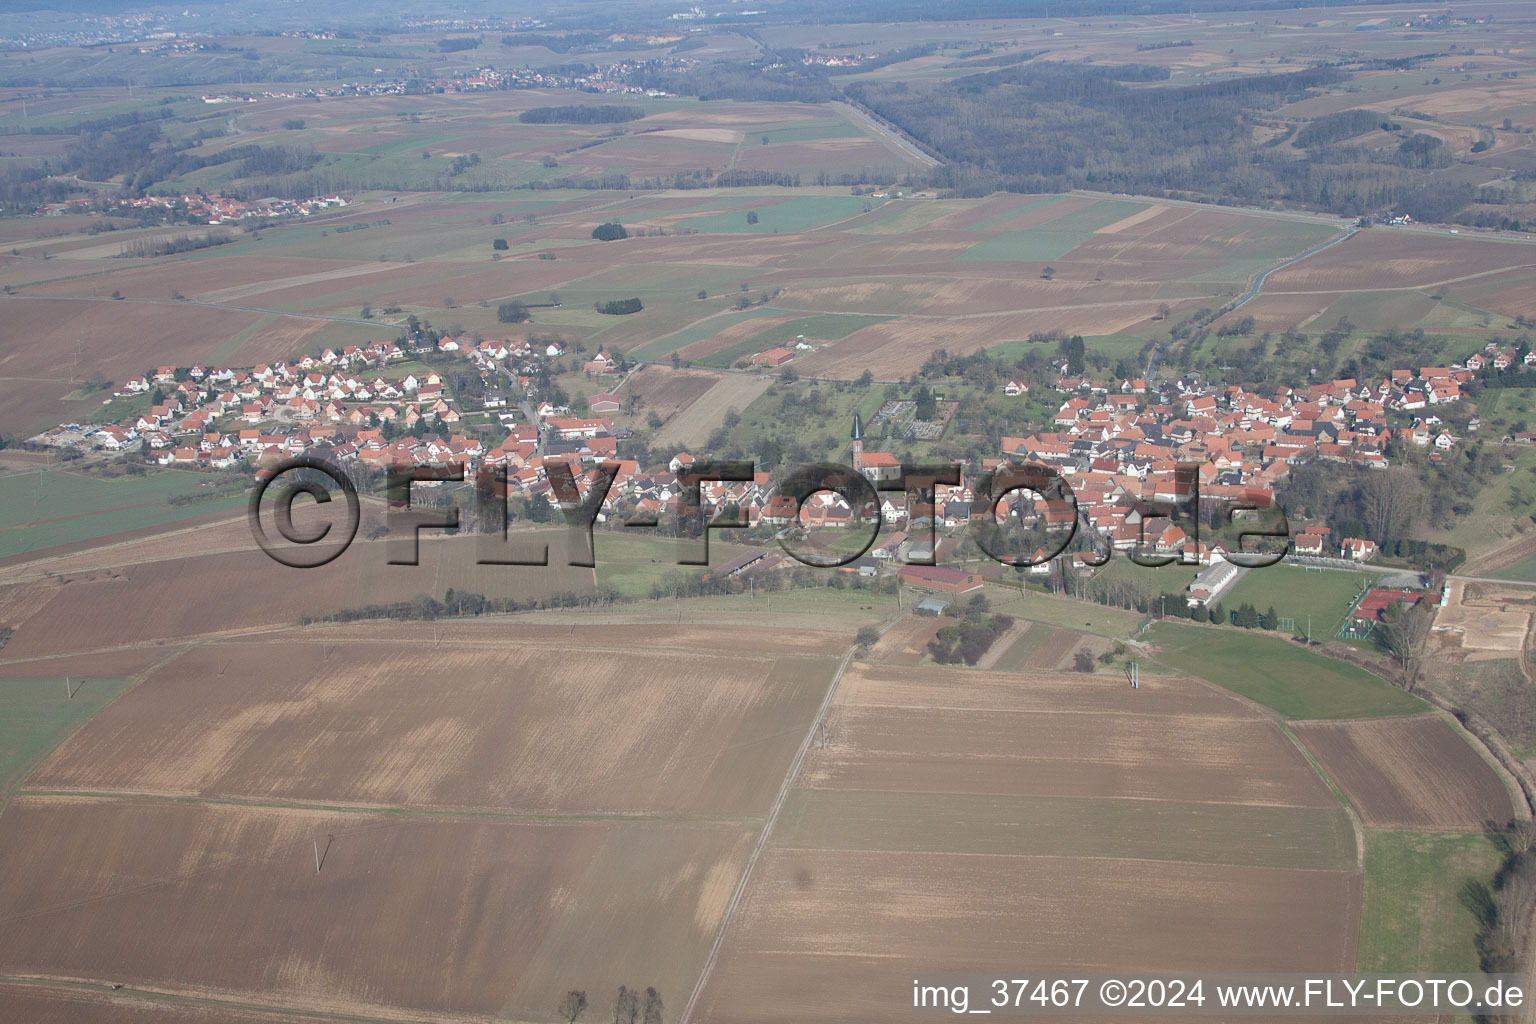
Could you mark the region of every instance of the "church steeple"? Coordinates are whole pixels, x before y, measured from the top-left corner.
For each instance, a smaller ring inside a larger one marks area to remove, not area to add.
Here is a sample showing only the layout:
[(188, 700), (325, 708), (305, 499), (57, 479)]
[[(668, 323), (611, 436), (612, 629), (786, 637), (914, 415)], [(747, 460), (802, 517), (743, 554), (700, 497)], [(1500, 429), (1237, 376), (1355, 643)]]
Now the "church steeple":
[(861, 418), (857, 410), (854, 415), (851, 436), (853, 441), (858, 442), (862, 442), (862, 425)]
[(855, 411), (851, 433), (852, 443), (851, 447), (853, 469), (862, 472), (862, 423), (860, 415)]

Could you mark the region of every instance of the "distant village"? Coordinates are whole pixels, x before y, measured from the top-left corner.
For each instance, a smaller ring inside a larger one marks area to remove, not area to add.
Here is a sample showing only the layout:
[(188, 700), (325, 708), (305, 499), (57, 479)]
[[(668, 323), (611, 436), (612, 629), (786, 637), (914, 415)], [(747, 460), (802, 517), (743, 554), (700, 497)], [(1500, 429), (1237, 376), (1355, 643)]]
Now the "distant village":
[[(468, 476), (483, 468), (505, 470), (509, 496), (565, 509), (578, 503), (602, 461), (615, 473), (599, 519), (663, 513), (683, 500), (677, 477), (695, 462), (693, 453), (676, 451), (662, 467), (619, 458), (619, 442), (630, 434), (611, 418), (621, 412), (626, 363), (601, 349), (581, 366), (589, 378), (610, 384), (575, 411), (540, 399), (539, 380), (567, 348), (559, 339), (462, 340), (427, 334), (406, 342), (381, 341), (248, 368), (159, 366), (116, 387), (109, 402), (153, 399), (143, 412), (107, 425), (65, 424), (30, 439), (31, 443), (108, 457), (132, 452), (157, 465), (206, 470), (254, 469), (303, 453), (318, 455), (364, 477), (400, 466), (462, 464)], [(1219, 542), (1195, 544), (1179, 525), (1148, 510), (1183, 498), (1175, 467), (1196, 463), (1201, 499), (1265, 508), (1292, 467), (1316, 458), (1378, 471), (1388, 466), (1387, 444), (1393, 439), (1428, 450), (1433, 460), (1460, 443), (1435, 412), (1463, 398), (1462, 388), (1485, 366), (1504, 370), (1516, 365), (1516, 351), (1491, 344), (1459, 365), (1395, 370), (1379, 380), (1336, 380), (1267, 394), (1203, 387), (1197, 379), (1102, 381), (1062, 374), (1050, 385), (1062, 398), (1049, 432), (1001, 437), (999, 454), (963, 468), (961, 484), (936, 487), (930, 502), (900, 491), (880, 491), (879, 515), (890, 530), (856, 568), (874, 573), (882, 563), (931, 561), (930, 528), (946, 535), (968, 524), (979, 477), (1008, 463), (1050, 466), (1069, 482), (1077, 502), (1078, 525), (1118, 552), (1144, 546), (1213, 568), (1189, 589), (1191, 603), (1213, 602), (1237, 574)], [(761, 467), (752, 481), (704, 483), (700, 497), (708, 513), (730, 507), (751, 527), (845, 528), (858, 519), (841, 497), (819, 492), (801, 508), (773, 491), (773, 467)], [(1294, 555), (1365, 561), (1377, 554), (1370, 540), (1352, 537), (1333, 543), (1327, 527), (1306, 527), (1291, 537)], [(848, 462), (877, 486), (900, 478), (900, 460), (891, 453), (865, 450), (861, 423), (854, 419)], [(1072, 514), (1021, 491), (1010, 495), (1002, 512), (1053, 533), (1072, 527)], [(910, 564), (917, 585), (960, 593), (981, 583), (974, 573)], [(481, 385), (473, 398), (451, 393), (444, 372), (423, 368), (425, 358), (438, 368), (464, 363)], [(727, 571), (763, 571), (782, 560), (760, 556)], [(1000, 385), (1006, 396), (1022, 396), (1030, 386), (1014, 379)], [(1081, 550), (1070, 557), (1081, 568), (1097, 561)], [(1389, 411), (1410, 422), (1408, 426), (1389, 426)]]
[[(664, 97), (671, 94), (661, 90), (643, 88), (632, 84), (631, 78), (643, 67), (654, 67), (657, 62), (626, 60), (597, 65), (587, 71), (575, 73), (525, 67), (501, 69), (489, 65), (470, 71), (447, 76), (378, 78), (311, 86), (300, 89), (246, 89), (203, 94), (204, 104), (246, 103), (264, 99), (371, 97), (431, 93), (450, 94), (516, 89), (569, 89), (592, 93)], [(690, 58), (667, 58), (667, 66), (684, 67), (700, 63)]]
[(67, 213), (135, 211), (161, 211), (182, 220), (213, 225), (235, 224), (250, 220), (294, 216), (307, 216), (316, 212), (349, 206), (350, 200), (340, 195), (318, 196), (302, 200), (291, 200), (274, 197), (248, 201), (220, 195), (184, 193), (179, 195), (108, 199), (94, 198), (80, 198), (44, 206), (36, 212), (46, 215), (62, 215)]

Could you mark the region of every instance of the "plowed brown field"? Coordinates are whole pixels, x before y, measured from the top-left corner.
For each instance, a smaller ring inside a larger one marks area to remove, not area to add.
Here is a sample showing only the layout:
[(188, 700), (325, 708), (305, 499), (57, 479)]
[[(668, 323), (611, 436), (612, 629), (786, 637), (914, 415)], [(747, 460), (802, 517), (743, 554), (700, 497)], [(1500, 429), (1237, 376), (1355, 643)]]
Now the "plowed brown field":
[(1360, 721), (1298, 723), (1293, 726), (1370, 827), (1398, 829), (1482, 832), (1490, 822), (1505, 823), (1514, 815), (1510, 795), (1501, 778), (1455, 730), (1437, 715)]
[[(667, 996), (690, 987), (752, 839), (751, 825), (614, 819), (560, 822), (429, 819), (145, 801), (23, 796), (10, 803), (0, 843), (0, 971), (238, 999), (317, 1013), (472, 1014), (541, 1021), (569, 987), (608, 994), (620, 983), (654, 984)], [(317, 874), (313, 841), (324, 847), (333, 836)]]
[(1189, 680), (1148, 677), (1137, 691), (1104, 676), (1025, 674), (854, 663), (843, 678), (829, 714), (826, 742), (811, 751), (753, 875), (698, 1002), (698, 1019), (713, 1021), (883, 1020), (909, 1005), (912, 973), (993, 970), (1167, 971), (1194, 962), (1209, 970), (1348, 970), (1354, 963), (1360, 889), (1354, 830), (1320, 778), (1274, 723), (1239, 701)]
[(31, 786), (51, 790), (102, 791), (404, 808), (465, 809), (528, 813), (639, 813), (749, 815), (765, 812), (832, 676), (832, 658), (720, 657), (700, 648), (686, 653), (602, 647), (602, 636), (568, 638), (565, 646), (522, 645), (516, 627), (506, 627), (495, 646), (314, 643), (219, 644), (200, 647), (161, 669), (77, 733), (32, 777)]

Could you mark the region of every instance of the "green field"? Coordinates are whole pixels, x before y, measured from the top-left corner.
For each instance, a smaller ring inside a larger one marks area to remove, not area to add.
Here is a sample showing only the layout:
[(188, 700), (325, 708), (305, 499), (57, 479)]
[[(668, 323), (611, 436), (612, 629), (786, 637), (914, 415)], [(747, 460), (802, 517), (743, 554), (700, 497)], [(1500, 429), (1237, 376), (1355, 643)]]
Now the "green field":
[(862, 214), (866, 205), (877, 208), (885, 201), (852, 196), (808, 196), (784, 199), (766, 206), (755, 207), (759, 222), (752, 224), (747, 223), (747, 211), (743, 209), (728, 213), (686, 219), (680, 222), (679, 227), (706, 233), (784, 233), (806, 231)]
[(1412, 714), (1427, 710), (1423, 702), (1361, 668), (1311, 652), (1290, 641), (1256, 632), (1158, 622), (1141, 637), (1159, 647), (1157, 658), (1170, 666), (1198, 676), (1270, 708), (1289, 720), (1332, 719)]
[(1225, 609), (1234, 609), (1243, 602), (1251, 603), (1262, 614), (1274, 606), (1278, 617), (1294, 619), (1297, 635), (1304, 633), (1310, 616), (1313, 639), (1324, 640), (1329, 639), (1343, 622), (1351, 603), (1362, 587), (1374, 582), (1375, 576), (1341, 571), (1307, 572), (1304, 567), (1282, 564), (1247, 573), (1220, 601)]
[(1126, 639), (1145, 617), (1141, 613), (1030, 591), (1010, 595), (997, 588), (988, 588), (986, 593), (996, 612), (1115, 639)]
[(1536, 554), (1531, 554), (1493, 573), (1494, 577), (1501, 579), (1536, 582)]
[(1460, 896), (1467, 881), (1490, 882), (1502, 858), (1489, 836), (1367, 831), (1363, 905), (1356, 968), (1360, 973), (1476, 972), (1479, 968), (1474, 940), (1479, 924)]
[(1059, 259), (1090, 237), (1091, 232), (1056, 231), (1041, 229), (1023, 231), (1004, 231), (970, 247), (955, 258), (962, 261), (987, 261), (1040, 262)]
[[(656, 536), (651, 530), (629, 532), (598, 530), (593, 532), (598, 587), (612, 587), (625, 597), (638, 600), (651, 598), (653, 585), (671, 574), (698, 575), (704, 571), (702, 567), (678, 565), (679, 552), (696, 550), (696, 542)], [(709, 560), (712, 565), (722, 564), (745, 552), (748, 548), (723, 542), (715, 535), (709, 541)]]
[[(635, 358), (653, 360), (658, 359), (686, 346), (706, 339), (730, 326), (743, 321), (765, 316), (783, 315), (789, 311), (765, 306), (737, 312), (728, 312), (662, 336), (636, 347), (628, 354)], [(706, 314), (709, 308), (700, 303), (701, 308)]]
[(102, 479), (64, 470), (0, 473), (0, 558), (23, 554), (74, 542), (97, 539), (124, 532), (242, 507), (246, 500), (245, 494), (173, 506), (167, 502), (173, 496), (197, 494), (210, 480), (205, 476), (182, 470), (156, 470), (141, 476)]
[(1002, 212), (977, 221), (967, 226), (968, 231), (987, 231), (1003, 227), (1009, 222), (1035, 210), (1049, 207), (1070, 198), (1065, 194), (1055, 194), (1034, 199), (1012, 207)]
[(71, 684), (75, 689), (73, 699), (66, 697), (64, 678), (0, 680), (0, 798), (5, 794), (50, 751), (128, 687), (128, 681), (116, 679), (74, 679)]
[(784, 808), (783, 824), (774, 839), (783, 846), (901, 852), (943, 852), (957, 849), (969, 854), (1123, 858), (1327, 870), (1351, 870), (1356, 859), (1353, 831), (1343, 809), (1198, 804), (1175, 801), (1095, 798), (1021, 797), (829, 790), (794, 791)]

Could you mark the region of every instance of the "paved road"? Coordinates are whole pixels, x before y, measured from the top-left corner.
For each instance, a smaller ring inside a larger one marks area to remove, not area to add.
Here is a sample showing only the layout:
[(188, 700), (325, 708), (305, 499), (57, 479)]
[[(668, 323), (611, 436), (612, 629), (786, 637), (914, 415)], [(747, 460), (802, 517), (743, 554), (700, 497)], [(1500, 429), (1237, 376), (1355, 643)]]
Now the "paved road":
[[(1357, 564), (1341, 560), (1301, 558), (1291, 556), (1286, 559), (1287, 563), (1301, 565), (1326, 571), (1338, 571), (1377, 575), (1415, 571), (1369, 564)], [(1531, 581), (1459, 574), (1447, 574), (1447, 580), (1466, 582), (1476, 582), (1530, 588), (1536, 587), (1536, 581)]]
[(899, 130), (876, 117), (861, 107), (842, 101), (833, 101), (830, 105), (843, 111), (869, 127), (882, 137), (890, 141), (905, 153), (928, 167), (942, 166), (943, 161), (931, 155), (922, 149), (911, 139)]
[[(1304, 252), (1274, 265), (1256, 275), (1245, 292), (1225, 307), (1218, 317), (1236, 310), (1259, 295), (1265, 280), (1273, 273), (1296, 264), (1348, 239), (1361, 229), (1350, 225), (1332, 238), (1309, 249)], [(1149, 359), (1146, 375), (1148, 381), (1155, 376), (1163, 353), (1171, 339), (1158, 343)], [(1336, 219), (1307, 215), (1296, 219), (1337, 223)]]
[(1351, 226), (1332, 238), (1304, 252), (1266, 269), (1254, 278), (1247, 291), (1228, 307), (1228, 312), (1234, 311), (1258, 295), (1265, 280), (1273, 273), (1286, 268), (1347, 240), (1361, 229)]

